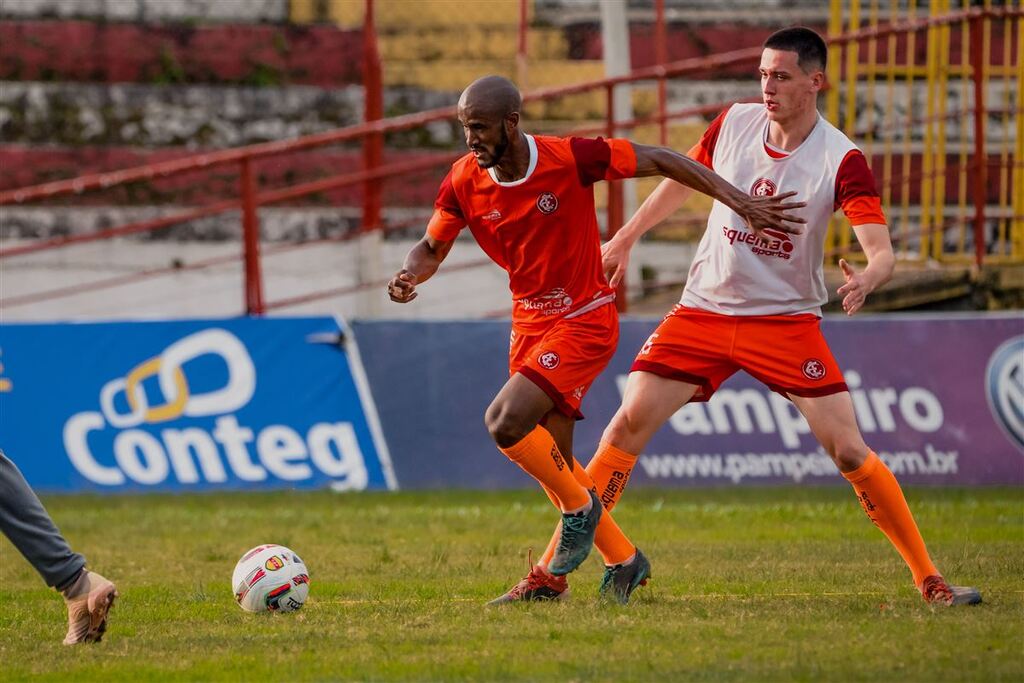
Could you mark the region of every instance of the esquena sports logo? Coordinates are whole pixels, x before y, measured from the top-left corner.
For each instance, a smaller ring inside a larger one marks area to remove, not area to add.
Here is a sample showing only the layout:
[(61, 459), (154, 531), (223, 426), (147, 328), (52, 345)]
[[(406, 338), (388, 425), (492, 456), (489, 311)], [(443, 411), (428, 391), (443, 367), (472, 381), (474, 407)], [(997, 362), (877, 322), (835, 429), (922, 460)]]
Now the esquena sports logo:
[(748, 244), (753, 253), (763, 256), (771, 256), (789, 260), (794, 249), (794, 244), (790, 236), (782, 232), (769, 229), (763, 231), (768, 237), (763, 238), (750, 231), (723, 226), (723, 235), (734, 248), (738, 244)]
[[(333, 479), (334, 488), (361, 490), (368, 484), (368, 470), (351, 422), (320, 422), (311, 425), (303, 435), (287, 424), (268, 424), (258, 428), (240, 423), (236, 413), (246, 407), (256, 394), (257, 370), (247, 349), (237, 337), (223, 329), (211, 328), (185, 336), (127, 371), (123, 376), (108, 380), (98, 391), (99, 409), (73, 413), (64, 424), (63, 441), (68, 458), (80, 474), (96, 484), (115, 487), (131, 483), (152, 486), (171, 480), (184, 484), (228, 482), (229, 477), (246, 482), (260, 482), (272, 477), (289, 482), (313, 478), (317, 471)], [(196, 368), (219, 366), (215, 372), (202, 372)]]
[(1020, 449), (1024, 451), (1024, 336), (1018, 336), (1007, 341), (997, 348), (990, 358), (985, 374), (986, 394), (990, 408), (997, 422), (1012, 442)]

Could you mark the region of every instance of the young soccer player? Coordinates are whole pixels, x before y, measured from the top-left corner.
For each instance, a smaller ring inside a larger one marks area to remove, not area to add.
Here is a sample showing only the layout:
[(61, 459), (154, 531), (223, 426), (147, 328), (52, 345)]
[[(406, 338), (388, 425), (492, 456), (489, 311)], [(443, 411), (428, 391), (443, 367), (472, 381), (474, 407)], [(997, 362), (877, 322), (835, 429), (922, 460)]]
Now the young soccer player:
[[(819, 328), (821, 307), (828, 300), (822, 270), (827, 220), (840, 207), (851, 223), (868, 262), (861, 272), (840, 259), (845, 282), (839, 289), (846, 314), (855, 315), (871, 292), (890, 279), (895, 260), (875, 184), (864, 156), (850, 140), (817, 113), (816, 96), (824, 84), (827, 53), (825, 42), (813, 30), (797, 27), (775, 32), (764, 44), (760, 67), (763, 104), (734, 104), (715, 119), (688, 155), (755, 196), (796, 191), (807, 206), (794, 212), (807, 220), (804, 234), (755, 236), (732, 209), (715, 201), (681, 298), (637, 354), (620, 408), (604, 432), (602, 442), (588, 470), (614, 469), (626, 481), (638, 454), (664, 422), (688, 401), (707, 401), (724, 380), (741, 369), (790, 399), (805, 417), (813, 433), (851, 484), (867, 516), (888, 538), (910, 568), (914, 583), (928, 603), (949, 605), (981, 602), (977, 589), (949, 585), (932, 562), (897, 480), (861, 437), (848, 388)], [(657, 188), (625, 226), (603, 248), (603, 258), (613, 286), (622, 278), (632, 245), (644, 233), (675, 211), (691, 193), (690, 189), (668, 179)], [(609, 500), (609, 509), (621, 493), (621, 486)]]
[(50, 586), (61, 592), (68, 610), (68, 630), (64, 640), (65, 645), (87, 642), (99, 642), (105, 631), (108, 612), (118, 594), (113, 583), (86, 568), (84, 556), (72, 551), (15, 464), (0, 450), (0, 529)]
[(613, 355), (619, 333), (613, 291), (603, 276), (593, 190), (595, 181), (662, 174), (710, 195), (736, 210), (750, 230), (799, 231), (786, 212), (803, 204), (785, 202), (789, 195), (758, 199), (736, 189), (702, 165), (668, 149), (642, 146), (620, 139), (560, 138), (528, 135), (520, 129), (521, 95), (511, 82), (501, 77), (486, 77), (473, 82), (460, 96), (458, 114), (470, 153), (458, 160), (442, 183), (425, 237), (411, 250), (402, 268), (387, 287), (392, 301), (406, 304), (417, 297), (417, 287), (435, 273), (464, 227), (468, 226), (482, 249), (509, 274), (514, 303), (509, 369), (510, 377), (486, 411), (485, 423), (499, 450), (539, 482), (563, 516), (559, 538), (546, 562), (495, 603), (562, 596), (560, 581), (586, 558), (595, 540), (608, 568), (606, 586), (613, 586), (622, 600), (649, 574), (649, 563), (608, 516), (597, 533), (602, 507), (595, 492), (606, 489), (607, 482), (594, 480), (572, 457), (572, 430), (585, 392)]

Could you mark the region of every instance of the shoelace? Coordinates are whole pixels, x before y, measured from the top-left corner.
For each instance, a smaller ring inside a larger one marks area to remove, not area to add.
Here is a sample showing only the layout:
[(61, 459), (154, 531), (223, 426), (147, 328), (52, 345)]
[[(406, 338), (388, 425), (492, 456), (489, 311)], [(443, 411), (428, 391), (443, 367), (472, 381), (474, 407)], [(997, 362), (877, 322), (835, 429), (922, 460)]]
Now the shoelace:
[(526, 592), (542, 586), (544, 582), (544, 578), (532, 562), (532, 547), (528, 547), (528, 574), (509, 591), (509, 594), (514, 597), (520, 597)]
[(571, 549), (571, 544), (575, 541), (574, 536), (585, 532), (587, 521), (587, 515), (581, 514), (582, 515), (564, 516), (562, 521), (563, 531), (560, 538), (559, 547), (560, 550), (567, 551)]

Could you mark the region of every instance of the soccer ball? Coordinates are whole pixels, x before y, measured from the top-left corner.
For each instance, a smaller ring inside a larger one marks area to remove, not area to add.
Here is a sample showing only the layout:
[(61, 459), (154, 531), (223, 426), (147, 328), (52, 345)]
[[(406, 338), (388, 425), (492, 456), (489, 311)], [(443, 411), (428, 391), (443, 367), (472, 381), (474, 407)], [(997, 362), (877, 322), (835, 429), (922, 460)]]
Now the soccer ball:
[(269, 544), (255, 547), (244, 554), (236, 565), (232, 577), (236, 601), (245, 610), (251, 612), (273, 611), (286, 612), (300, 609), (308, 597), (310, 579), (306, 565), (292, 550), (280, 545)]

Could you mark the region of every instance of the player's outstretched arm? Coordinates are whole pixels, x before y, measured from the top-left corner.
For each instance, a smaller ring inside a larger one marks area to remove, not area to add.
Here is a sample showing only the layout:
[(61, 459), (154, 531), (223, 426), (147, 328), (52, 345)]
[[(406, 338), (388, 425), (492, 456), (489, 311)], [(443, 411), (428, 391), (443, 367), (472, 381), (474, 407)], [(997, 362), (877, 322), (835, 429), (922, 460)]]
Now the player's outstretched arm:
[(438, 240), (427, 234), (412, 248), (407, 256), (403, 266), (389, 282), (387, 288), (388, 294), (392, 301), (399, 303), (408, 303), (417, 297), (416, 286), (430, 278), (434, 274), (453, 246), (455, 240)]
[(615, 234), (612, 239), (602, 245), (602, 265), (611, 287), (617, 287), (627, 271), (630, 251), (637, 240), (649, 230), (663, 221), (685, 203), (693, 193), (693, 189), (667, 177), (645, 200), (637, 211)]
[(791, 192), (769, 197), (752, 197), (736, 188), (723, 178), (700, 163), (670, 149), (633, 143), (637, 160), (636, 177), (660, 175), (669, 178), (719, 200), (742, 217), (754, 233), (761, 235), (766, 228), (793, 234), (800, 234), (805, 219), (786, 212), (806, 206), (805, 202), (786, 202), (797, 193)]
[(873, 291), (890, 280), (895, 266), (895, 259), (887, 226), (883, 224), (868, 223), (854, 226), (854, 232), (867, 258), (867, 265), (864, 270), (858, 273), (845, 259), (840, 259), (839, 264), (846, 282), (836, 291), (843, 297), (843, 308), (847, 315), (853, 315), (862, 307), (868, 295)]

